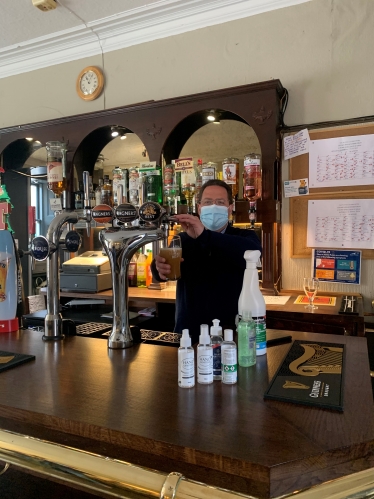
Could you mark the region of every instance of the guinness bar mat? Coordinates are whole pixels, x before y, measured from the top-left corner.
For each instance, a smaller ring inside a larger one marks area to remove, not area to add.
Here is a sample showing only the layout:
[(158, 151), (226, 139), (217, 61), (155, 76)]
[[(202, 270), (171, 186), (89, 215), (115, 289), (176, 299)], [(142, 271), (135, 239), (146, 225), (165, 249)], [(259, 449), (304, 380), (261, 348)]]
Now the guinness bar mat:
[(24, 363), (35, 359), (35, 356), (8, 352), (4, 351), (0, 351), (0, 372), (4, 371), (8, 369), (12, 368)]
[[(314, 299), (314, 305), (318, 305), (335, 306), (336, 304), (336, 297), (320, 296), (316, 296)], [(294, 304), (300, 304), (307, 305), (310, 303), (309, 302), (308, 298), (304, 295), (299, 295), (295, 301)]]
[(281, 401), (308, 405), (316, 407), (331, 409), (343, 412), (343, 372), (345, 353), (345, 345), (341, 344), (316, 342), (301, 340), (295, 340), (265, 393), (264, 398)]

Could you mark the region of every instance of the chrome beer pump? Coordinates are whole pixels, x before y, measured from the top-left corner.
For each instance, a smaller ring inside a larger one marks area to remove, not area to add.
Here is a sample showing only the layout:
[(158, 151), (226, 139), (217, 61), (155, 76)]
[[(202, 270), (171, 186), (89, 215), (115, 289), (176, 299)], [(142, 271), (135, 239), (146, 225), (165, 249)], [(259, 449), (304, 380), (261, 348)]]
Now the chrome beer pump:
[[(62, 317), (59, 311), (60, 303), (59, 251), (58, 251), (61, 235), (65, 224), (75, 224), (80, 220), (86, 220), (87, 235), (91, 234), (90, 233), (91, 213), (89, 191), (89, 172), (85, 171), (83, 174), (84, 196), (84, 212), (70, 211), (57, 212), (48, 229), (46, 237), (42, 236), (38, 236), (33, 239), (31, 245), (31, 253), (35, 260), (42, 261), (47, 260), (47, 313), (45, 319), (44, 340), (58, 340), (63, 338), (63, 322)], [(81, 239), (78, 233), (71, 229), (65, 236), (65, 247), (70, 252), (77, 252), (81, 243)]]
[[(104, 229), (100, 233), (99, 237), (110, 262), (112, 277), (113, 301), (113, 319), (112, 330), (108, 342), (108, 348), (115, 349), (124, 349), (134, 345), (129, 323), (128, 298), (128, 270), (130, 261), (136, 251), (146, 244), (155, 242), (162, 239), (167, 239), (170, 221), (165, 211), (159, 204), (150, 201), (143, 204), (138, 208), (131, 204), (123, 204), (115, 208), (113, 227)], [(92, 209), (92, 218), (97, 221), (109, 221), (113, 216), (113, 210), (109, 206), (101, 205)], [(134, 221), (138, 221), (138, 225), (133, 225)]]

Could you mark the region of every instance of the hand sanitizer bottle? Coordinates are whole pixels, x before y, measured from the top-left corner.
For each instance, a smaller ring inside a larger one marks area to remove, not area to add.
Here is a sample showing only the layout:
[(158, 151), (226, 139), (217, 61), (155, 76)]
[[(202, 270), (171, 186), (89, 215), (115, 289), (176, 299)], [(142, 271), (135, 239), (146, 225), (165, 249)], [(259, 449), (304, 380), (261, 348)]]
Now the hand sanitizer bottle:
[(229, 329), (224, 329), (224, 340), (221, 345), (222, 367), (222, 383), (229, 384), (233, 384), (237, 383), (237, 373), (238, 369), (237, 362), (237, 348), (236, 344), (233, 340), (233, 330)]
[(209, 334), (209, 326), (206, 324), (202, 324), (200, 327), (199, 343), (197, 347), (197, 367), (198, 383), (203, 384), (209, 384), (213, 382), (213, 352)]
[(251, 317), (251, 313), (247, 310), (243, 310), (241, 319), (238, 325), (237, 332), (238, 330), (238, 348), (239, 366), (244, 367), (249, 367), (256, 364), (256, 335), (255, 324)]
[(191, 340), (188, 329), (184, 329), (182, 332), (182, 336), (180, 342), (180, 346), (178, 350), (178, 383), (179, 387), (186, 388), (192, 388), (195, 384), (195, 376), (194, 355), (194, 351), (191, 345)]
[(221, 345), (223, 340), (222, 337), (222, 327), (218, 325), (221, 322), (217, 319), (213, 319), (213, 325), (210, 329), (211, 342), (213, 351), (213, 380), (222, 380), (221, 363)]

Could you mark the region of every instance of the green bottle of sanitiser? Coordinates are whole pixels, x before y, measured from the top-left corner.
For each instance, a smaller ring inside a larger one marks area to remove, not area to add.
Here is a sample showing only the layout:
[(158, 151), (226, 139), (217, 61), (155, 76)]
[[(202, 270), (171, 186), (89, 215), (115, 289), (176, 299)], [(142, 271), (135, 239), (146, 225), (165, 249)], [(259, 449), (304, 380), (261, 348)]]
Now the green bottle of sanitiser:
[(242, 316), (237, 328), (238, 334), (238, 354), (239, 366), (244, 367), (248, 367), (252, 366), (256, 364), (256, 334), (255, 323), (251, 317), (251, 313), (247, 310), (242, 310)]

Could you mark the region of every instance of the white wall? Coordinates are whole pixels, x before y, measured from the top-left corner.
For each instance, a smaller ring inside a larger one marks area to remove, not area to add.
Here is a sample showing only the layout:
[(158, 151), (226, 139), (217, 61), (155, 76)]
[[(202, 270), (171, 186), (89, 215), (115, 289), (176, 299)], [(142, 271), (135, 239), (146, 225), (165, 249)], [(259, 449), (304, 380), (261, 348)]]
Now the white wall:
[[(0, 80), (0, 127), (15, 125), (116, 107), (152, 99), (160, 99), (279, 78), (284, 86), (289, 90), (290, 98), (285, 120), (288, 125), (344, 119), (374, 114), (374, 32), (373, 28), (374, 4), (373, 0), (313, 0), (303, 4), (139, 45), (105, 54), (103, 58), (96, 56)], [(106, 78), (105, 92), (95, 102), (84, 102), (78, 98), (75, 89), (76, 78), (81, 69), (89, 64), (103, 67)], [(284, 203), (283, 287), (288, 288), (300, 287), (301, 277), (309, 272), (309, 260), (289, 260), (289, 244), (288, 205)], [(365, 261), (363, 267), (363, 286), (353, 289), (364, 293), (367, 310), (374, 295), (374, 288), (370, 279), (374, 269), (373, 262)], [(288, 165), (284, 164), (284, 177), (288, 175)], [(353, 286), (347, 286), (344, 291), (352, 290)]]

